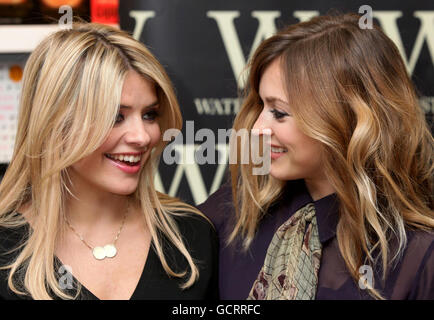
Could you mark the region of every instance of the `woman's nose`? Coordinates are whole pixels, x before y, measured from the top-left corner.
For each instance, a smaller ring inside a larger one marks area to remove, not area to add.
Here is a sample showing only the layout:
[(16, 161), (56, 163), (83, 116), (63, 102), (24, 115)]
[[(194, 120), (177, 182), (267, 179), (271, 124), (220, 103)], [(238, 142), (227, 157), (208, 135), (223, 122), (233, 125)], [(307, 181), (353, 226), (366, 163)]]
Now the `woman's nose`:
[(151, 137), (143, 121), (140, 118), (140, 122), (139, 120), (135, 120), (131, 122), (127, 128), (127, 131), (125, 135), (125, 140), (128, 144), (132, 144), (137, 146), (139, 147), (143, 147), (147, 146), (150, 142), (151, 141)]
[(252, 131), (253, 134), (262, 135), (271, 135), (272, 133), (271, 127), (266, 118), (264, 115), (264, 112), (262, 112), (257, 119), (253, 126)]

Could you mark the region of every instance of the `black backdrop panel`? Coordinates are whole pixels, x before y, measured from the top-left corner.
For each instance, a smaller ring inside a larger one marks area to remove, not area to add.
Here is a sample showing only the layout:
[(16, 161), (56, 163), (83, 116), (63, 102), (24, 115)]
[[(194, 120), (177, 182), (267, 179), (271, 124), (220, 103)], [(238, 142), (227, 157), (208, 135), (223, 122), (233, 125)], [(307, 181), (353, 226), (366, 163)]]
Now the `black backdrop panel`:
[[(285, 25), (292, 24), (319, 14), (326, 14), (334, 10), (342, 12), (358, 12), (361, 6), (368, 5), (372, 8), (375, 20), (392, 39), (401, 51), (409, 71), (421, 97), (421, 104), (433, 131), (434, 89), (434, 1), (389, 0), (372, 2), (349, 0), (344, 1), (298, 0), (137, 0), (120, 2), (120, 23), (122, 29), (130, 31), (152, 51), (165, 67), (174, 84), (185, 121), (194, 121), (194, 132), (207, 127), (215, 132), (222, 128), (230, 128), (234, 117), (240, 105), (237, 90), (243, 86), (240, 75), (249, 56), (259, 42)], [(155, 180), (159, 189), (193, 204), (197, 204), (203, 201), (224, 182), (227, 166), (224, 162), (216, 164), (179, 164), (167, 165), (162, 162)], [(186, 144), (178, 147), (178, 153), (194, 152), (194, 145)], [(220, 156), (224, 156), (227, 150), (226, 141), (215, 141), (220, 143), (217, 151)], [(0, 165), (0, 173), (4, 172), (6, 165)], [(201, 141), (191, 141), (197, 145)]]
[[(360, 7), (367, 1), (260, 0), (235, 0), (229, 1), (207, 0), (144, 0), (123, 2), (120, 8), (121, 29), (133, 32), (135, 37), (148, 46), (166, 68), (175, 86), (185, 121), (194, 120), (194, 129), (209, 128), (215, 131), (219, 128), (229, 128), (239, 107), (238, 92), (237, 88), (242, 86), (238, 75), (258, 41), (268, 36), (278, 29), (286, 25), (296, 23), (313, 15), (325, 14), (335, 10), (342, 12), (358, 12)], [(384, 1), (369, 4), (373, 11), (374, 19), (395, 42), (402, 51), (413, 79), (419, 91), (422, 104), (429, 122), (433, 125), (434, 93), (434, 3), (430, 1)], [(158, 179), (163, 190), (194, 204), (202, 201), (224, 181), (225, 164), (207, 165), (167, 165), (161, 162)]]

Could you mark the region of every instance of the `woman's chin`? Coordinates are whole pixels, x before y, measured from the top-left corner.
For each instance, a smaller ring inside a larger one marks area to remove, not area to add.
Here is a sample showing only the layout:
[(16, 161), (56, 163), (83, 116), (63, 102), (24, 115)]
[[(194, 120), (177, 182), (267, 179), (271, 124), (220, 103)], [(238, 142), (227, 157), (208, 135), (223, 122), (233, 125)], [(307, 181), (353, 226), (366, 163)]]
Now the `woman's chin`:
[(272, 164), (270, 168), (270, 170), (269, 175), (278, 180), (284, 181), (286, 180), (290, 180), (286, 177), (288, 176), (288, 171), (284, 169), (286, 168), (281, 168), (277, 166)]
[(118, 195), (125, 196), (133, 194), (137, 189), (137, 185), (133, 185), (135, 186), (126, 186), (122, 188), (118, 188), (114, 189), (111, 190), (111, 193)]
[(288, 168), (276, 167), (278, 166), (273, 167), (273, 164), (270, 169), (269, 175), (276, 179), (281, 181), (285, 181), (296, 180), (301, 178), (300, 175), (295, 174)]

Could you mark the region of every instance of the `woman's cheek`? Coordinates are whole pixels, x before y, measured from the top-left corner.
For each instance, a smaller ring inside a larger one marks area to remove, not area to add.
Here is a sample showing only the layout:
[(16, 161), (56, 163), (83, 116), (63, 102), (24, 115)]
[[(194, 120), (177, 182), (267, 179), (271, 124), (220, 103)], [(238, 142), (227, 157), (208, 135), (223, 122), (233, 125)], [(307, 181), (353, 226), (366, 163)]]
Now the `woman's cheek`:
[(161, 131), (160, 127), (158, 123), (154, 123), (152, 129), (152, 145), (155, 146), (160, 141), (161, 137)]

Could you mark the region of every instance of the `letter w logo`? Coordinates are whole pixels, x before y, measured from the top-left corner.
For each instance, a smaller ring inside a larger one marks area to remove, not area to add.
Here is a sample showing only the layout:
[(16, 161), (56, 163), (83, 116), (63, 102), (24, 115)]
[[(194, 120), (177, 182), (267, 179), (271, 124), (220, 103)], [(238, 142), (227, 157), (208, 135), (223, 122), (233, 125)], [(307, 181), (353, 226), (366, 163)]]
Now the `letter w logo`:
[[(222, 37), (225, 48), (227, 52), (234, 75), (240, 88), (244, 88), (246, 79), (239, 77), (246, 64), (246, 60), (242, 51), (242, 48), (234, 24), (234, 19), (240, 16), (239, 11), (208, 11), (207, 16), (214, 19), (216, 21)], [(280, 11), (253, 11), (252, 16), (259, 20), (259, 26), (249, 54), (249, 59), (257, 47), (264, 39), (269, 37), (275, 33), (276, 29), (274, 20), (280, 16)]]
[[(247, 78), (240, 76), (246, 64), (246, 60), (244, 56), (234, 23), (234, 19), (240, 16), (240, 11), (208, 11), (206, 15), (210, 18), (215, 19), (221, 34), (225, 48), (227, 52), (232, 69), (239, 88), (244, 88)], [(254, 51), (263, 40), (271, 36), (276, 32), (275, 19), (280, 17), (281, 13), (278, 11), (252, 11), (251, 15), (258, 20), (259, 25), (248, 57), (250, 59)], [(306, 21), (320, 13), (317, 11), (294, 11), (293, 15), (301, 21)]]
[(408, 72), (411, 76), (421, 53), (424, 42), (426, 41), (431, 57), (432, 61), (434, 65), (434, 11), (415, 11), (413, 16), (419, 19), (420, 23), (420, 27), (414, 44), (413, 49), (408, 57), (405, 51), (403, 42), (401, 38), (397, 23), (398, 18), (402, 17), (402, 11), (374, 11), (374, 17), (378, 19), (384, 32), (392, 39), (397, 46), (403, 58)]
[(211, 193), (215, 192), (222, 183), (227, 165), (229, 154), (229, 145), (225, 144), (216, 144), (216, 149), (219, 154), (218, 166), (209, 192), (207, 192), (205, 184), (199, 166), (196, 162), (190, 163), (186, 163), (185, 159), (187, 158), (194, 159), (194, 153), (200, 145), (194, 145), (188, 144), (184, 145), (176, 145), (174, 151), (180, 155), (180, 159), (184, 159), (182, 163), (178, 164), (169, 189), (167, 192), (165, 189), (160, 174), (157, 172), (154, 178), (154, 183), (157, 190), (163, 193), (167, 193), (171, 196), (177, 196), (181, 181), (184, 173), (194, 201), (196, 205), (201, 203), (206, 200)]

